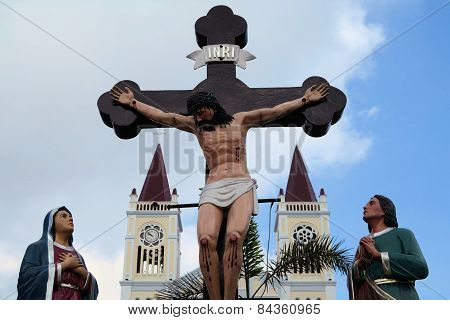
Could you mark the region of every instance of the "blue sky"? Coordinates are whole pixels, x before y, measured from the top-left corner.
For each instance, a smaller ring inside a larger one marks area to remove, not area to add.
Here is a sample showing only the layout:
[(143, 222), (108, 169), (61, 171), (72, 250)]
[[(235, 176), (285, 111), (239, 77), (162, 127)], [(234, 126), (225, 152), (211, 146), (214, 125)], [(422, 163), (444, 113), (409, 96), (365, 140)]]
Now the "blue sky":
[[(315, 184), (326, 183), (334, 219), (346, 229), (363, 232), (364, 226), (354, 224), (367, 198), (376, 193), (385, 194), (396, 202), (400, 226), (413, 229), (429, 264), (430, 274), (427, 280), (416, 285), (423, 299), (448, 299), (450, 290), (447, 282), (442, 280), (445, 276), (446, 264), (449, 258), (444, 246), (449, 223), (449, 205), (446, 199), (449, 192), (449, 162), (448, 133), (446, 129), (446, 117), (449, 113), (450, 102), (448, 89), (450, 65), (450, 42), (444, 39), (450, 25), (450, 13), (447, 7), (388, 45), (373, 57), (373, 66), (370, 76), (363, 81), (354, 80), (349, 83), (348, 92), (356, 109), (360, 106), (374, 105), (379, 109), (375, 119), (359, 121), (356, 125), (360, 130), (368, 133), (375, 139), (366, 159), (346, 172), (345, 177), (337, 178), (329, 174), (312, 176)], [(438, 6), (442, 2), (436, 1), (408, 3), (407, 11), (404, 4), (391, 9), (369, 11), (368, 19), (375, 21), (382, 19), (387, 39), (392, 38)], [(334, 234), (356, 246), (356, 242), (351, 240), (338, 228), (334, 228)], [(340, 285), (339, 294), (344, 291)]]
[[(0, 4), (1, 70), (0, 85), (5, 93), (0, 110), (0, 142), (2, 146), (0, 197), (1, 224), (0, 231), (0, 296), (13, 298), (20, 261), (27, 245), (40, 237), (42, 219), (49, 209), (64, 203), (74, 212), (76, 226), (75, 245), (79, 247), (88, 242), (81, 252), (101, 278), (104, 299), (118, 298), (118, 281), (121, 275), (125, 225), (123, 221), (131, 187), (141, 188), (149, 162), (157, 143), (161, 143), (171, 186), (176, 186), (182, 202), (194, 202), (202, 183), (200, 151), (191, 137), (168, 130), (147, 131), (138, 138), (128, 141), (119, 140), (102, 123), (95, 103), (98, 97), (117, 81), (13, 12), (12, 8), (119, 79), (132, 79), (147, 89), (190, 89), (205, 77), (205, 68), (193, 72), (193, 62), (184, 56), (196, 49), (193, 23), (216, 4), (227, 4), (249, 23), (249, 42), (246, 49), (258, 57), (247, 64), (247, 70), (238, 70), (238, 77), (252, 87), (296, 86), (312, 74), (332, 79), (388, 41), (402, 35), (332, 83), (344, 90), (349, 101), (340, 123), (332, 128), (327, 136), (319, 139), (305, 138), (300, 130), (252, 132), (249, 137), (249, 167), (254, 169), (261, 197), (274, 197), (286, 183), (293, 147), (298, 143), (307, 164), (314, 189), (326, 188), (332, 223), (332, 234), (353, 249), (368, 229), (361, 218), (363, 206), (372, 195), (379, 193), (390, 197), (396, 204), (399, 224), (414, 231), (429, 265), (430, 275), (425, 281), (418, 282), (417, 288), (422, 299), (448, 299), (450, 295), (445, 269), (450, 260), (445, 246), (449, 224), (449, 157), (446, 123), (449, 116), (450, 43), (447, 39), (450, 25), (450, 5), (444, 8), (404, 34), (402, 32), (441, 5), (444, 1), (399, 1), (284, 1), (280, 4), (205, 1), (188, 4), (180, 1), (138, 1), (126, 5), (121, 2), (92, 1), (84, 5), (67, 2), (4, 1)], [(195, 244), (189, 239), (195, 232), (195, 212), (186, 210), (183, 214), (184, 232), (181, 247), (185, 257), (196, 252)], [(267, 238), (268, 208), (263, 207), (258, 219), (263, 245)], [(338, 299), (347, 299), (345, 279), (338, 277)], [(194, 265), (182, 259), (182, 271), (189, 271)], [(191, 167), (183, 167), (190, 154), (196, 158)], [(261, 139), (272, 141), (271, 148), (261, 144)], [(280, 165), (280, 171), (269, 170)]]
[[(357, 123), (359, 128), (374, 137), (374, 143), (366, 159), (346, 173), (344, 180), (323, 178), (328, 181), (327, 189), (334, 216), (345, 228), (351, 228), (354, 223), (351, 213), (359, 213), (366, 197), (378, 193), (385, 194), (395, 201), (400, 225), (414, 231), (429, 264), (430, 274), (427, 280), (416, 285), (423, 299), (435, 299), (448, 298), (450, 291), (448, 283), (444, 281), (446, 266), (449, 258), (444, 245), (450, 220), (448, 215), (450, 206), (446, 200), (450, 191), (449, 184), (450, 171), (448, 165), (450, 158), (446, 117), (449, 113), (450, 102), (448, 89), (450, 65), (450, 44), (445, 35), (450, 29), (450, 11), (447, 7), (388, 45), (373, 57), (374, 67), (369, 77), (363, 81), (354, 80), (349, 83), (348, 91), (352, 98), (354, 106), (375, 105), (380, 109), (376, 119)], [(406, 11), (404, 6), (399, 6), (392, 10), (375, 11), (372, 19), (377, 20), (381, 15), (387, 39), (394, 37), (407, 27), (442, 3), (438, 1), (412, 2)], [(336, 227), (334, 234), (345, 237)], [(322, 177), (318, 176), (314, 182), (321, 181)]]

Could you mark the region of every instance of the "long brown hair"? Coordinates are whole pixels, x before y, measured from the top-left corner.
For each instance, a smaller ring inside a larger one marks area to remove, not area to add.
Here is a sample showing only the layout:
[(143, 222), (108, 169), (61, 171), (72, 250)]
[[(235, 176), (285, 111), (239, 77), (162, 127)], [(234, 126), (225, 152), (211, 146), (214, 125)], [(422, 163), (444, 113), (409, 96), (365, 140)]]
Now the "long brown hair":
[(203, 107), (207, 107), (214, 111), (214, 116), (209, 122), (210, 124), (215, 125), (222, 125), (220, 124), (229, 125), (234, 119), (234, 117), (228, 114), (225, 109), (221, 106), (212, 92), (199, 91), (193, 94), (188, 98), (187, 103), (187, 110), (189, 115), (195, 115), (196, 112)]

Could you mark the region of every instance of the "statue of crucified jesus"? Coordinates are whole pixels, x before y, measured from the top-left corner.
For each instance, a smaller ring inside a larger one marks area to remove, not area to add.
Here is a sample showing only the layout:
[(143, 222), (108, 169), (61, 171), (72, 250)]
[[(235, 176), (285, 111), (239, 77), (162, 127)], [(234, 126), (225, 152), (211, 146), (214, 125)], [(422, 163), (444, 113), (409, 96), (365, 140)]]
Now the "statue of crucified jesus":
[(199, 244), (199, 263), (210, 298), (217, 300), (221, 299), (219, 269), (219, 259), (216, 249), (219, 231), (225, 213), (229, 214), (227, 218), (225, 246), (223, 259), (224, 289), (224, 299), (231, 300), (235, 298), (243, 259), (243, 246), (252, 214), (257, 214), (256, 181), (251, 179), (246, 162), (246, 136), (249, 129), (284, 117), (296, 110), (326, 98), (330, 87), (326, 83), (309, 88), (301, 98), (279, 104), (271, 108), (264, 108), (229, 115), (211, 92), (196, 92), (186, 100), (188, 115), (166, 112), (137, 100), (132, 90), (126, 86), (123, 90), (116, 86), (109, 92), (113, 100), (136, 111), (151, 120), (184, 131), (195, 134), (202, 149), (210, 171), (206, 183), (200, 194), (197, 229), (197, 236)]

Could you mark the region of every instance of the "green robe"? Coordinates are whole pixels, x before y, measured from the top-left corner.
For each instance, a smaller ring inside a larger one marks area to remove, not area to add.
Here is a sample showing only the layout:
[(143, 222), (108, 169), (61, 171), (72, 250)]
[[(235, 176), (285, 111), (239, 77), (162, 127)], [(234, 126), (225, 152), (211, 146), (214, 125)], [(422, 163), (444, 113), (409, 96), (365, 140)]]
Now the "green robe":
[[(353, 286), (355, 291), (365, 283), (368, 277), (373, 280), (380, 279), (393, 279), (401, 281), (413, 281), (423, 279), (428, 276), (428, 267), (420, 248), (412, 231), (402, 228), (395, 228), (382, 234), (373, 236), (377, 250), (384, 255), (382, 261), (374, 260), (363, 272), (355, 264), (352, 269), (352, 274)], [(389, 283), (387, 284), (379, 284), (378, 287), (395, 299), (400, 300), (410, 300), (419, 299), (414, 283)]]

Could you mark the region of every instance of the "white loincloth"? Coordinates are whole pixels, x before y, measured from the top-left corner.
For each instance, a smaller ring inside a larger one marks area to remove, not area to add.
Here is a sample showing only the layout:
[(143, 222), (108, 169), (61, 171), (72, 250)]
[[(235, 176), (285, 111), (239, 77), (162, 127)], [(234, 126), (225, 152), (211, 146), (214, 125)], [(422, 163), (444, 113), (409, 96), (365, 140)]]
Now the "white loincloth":
[(254, 202), (253, 207), (253, 215), (257, 215), (258, 209), (258, 202), (256, 192), (257, 185), (256, 180), (249, 178), (227, 178), (205, 185), (200, 195), (199, 206), (205, 203), (210, 203), (222, 208), (229, 208), (234, 202), (237, 199), (242, 195), (251, 190), (252, 190)]

